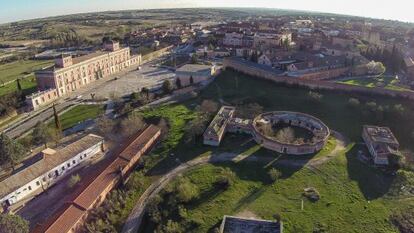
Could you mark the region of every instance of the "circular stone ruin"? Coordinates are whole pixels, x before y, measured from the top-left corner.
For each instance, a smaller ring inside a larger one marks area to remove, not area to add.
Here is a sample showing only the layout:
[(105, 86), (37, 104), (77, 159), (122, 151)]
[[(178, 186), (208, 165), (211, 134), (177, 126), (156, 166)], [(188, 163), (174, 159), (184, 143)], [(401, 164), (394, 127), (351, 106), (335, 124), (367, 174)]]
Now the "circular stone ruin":
[(255, 141), (264, 147), (270, 150), (285, 154), (298, 155), (302, 155), (315, 153), (321, 150), (325, 145), (330, 135), (330, 130), (322, 121), (315, 117), (303, 113), (282, 111), (272, 112), (264, 113), (256, 117), (253, 121), (253, 134)]

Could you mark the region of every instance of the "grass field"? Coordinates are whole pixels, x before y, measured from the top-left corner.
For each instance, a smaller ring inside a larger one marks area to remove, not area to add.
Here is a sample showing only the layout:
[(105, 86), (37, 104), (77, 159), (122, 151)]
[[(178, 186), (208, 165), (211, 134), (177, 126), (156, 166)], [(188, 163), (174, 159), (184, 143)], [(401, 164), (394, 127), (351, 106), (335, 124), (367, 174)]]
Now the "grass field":
[[(37, 85), (35, 80), (33, 79), (35, 78), (27, 78), (20, 81), (22, 88), (22, 89), (25, 95), (28, 95), (37, 91)], [(15, 81), (1, 87), (0, 88), (0, 96), (1, 96), (12, 93), (16, 91), (17, 91), (17, 81)]]
[(104, 112), (104, 107), (101, 105), (78, 105), (66, 112), (61, 115), (60, 114), (60, 119), (63, 130), (71, 127), (79, 123), (88, 119), (93, 119), (97, 117)]
[[(402, 200), (388, 194), (394, 179), (362, 164), (356, 159), (357, 147), (352, 144), (338, 156), (314, 169), (283, 166), (277, 163), (277, 158), (296, 160), (317, 159), (330, 154), (337, 144), (332, 137), (325, 148), (317, 154), (298, 158), (282, 156), (262, 148), (250, 140), (250, 136), (234, 135), (230, 134), (226, 135), (220, 147), (215, 148), (202, 145), (200, 139), (194, 144), (185, 141), (183, 128), (194, 116), (194, 108), (204, 99), (222, 100), (223, 104), (236, 105), (257, 103), (263, 106), (265, 111), (276, 110), (298, 111), (311, 114), (320, 118), (331, 128), (342, 133), (353, 142), (360, 142), (362, 124), (378, 124), (391, 127), (404, 148), (412, 150), (411, 136), (414, 126), (410, 120), (413, 113), (413, 105), (407, 101), (385, 97), (353, 95), (329, 92), (319, 92), (324, 96), (318, 102), (309, 97), (308, 90), (299, 88), (282, 86), (249, 77), (236, 73), (226, 71), (194, 100), (178, 105), (170, 105), (148, 110), (143, 113), (146, 119), (165, 117), (171, 127), (168, 135), (161, 147), (154, 151), (148, 158), (146, 166), (148, 176), (157, 176), (178, 165), (177, 159), (183, 163), (198, 156), (228, 152), (259, 156), (274, 156), (275, 160), (269, 164), (261, 164), (241, 162), (236, 164), (216, 165), (205, 165), (186, 174), (201, 192), (199, 198), (184, 206), (187, 211), (184, 219), (173, 210), (162, 215), (163, 224), (170, 218), (185, 228), (185, 232), (211, 232), (221, 221), (224, 214), (235, 215), (249, 213), (265, 219), (274, 219), (276, 214), (280, 214), (287, 232), (399, 232), (389, 221), (389, 216), (396, 211), (403, 211), (414, 207), (414, 199)], [(405, 110), (403, 115), (385, 114), (380, 120), (364, 110), (365, 103), (372, 101), (383, 106), (402, 104)], [(229, 190), (219, 190), (213, 185), (222, 167), (230, 167), (236, 174), (236, 180)], [(314, 203), (302, 197), (303, 189), (309, 187), (315, 187), (321, 195), (321, 200)], [(267, 171), (274, 166), (283, 172), (282, 178), (274, 183), (270, 183)], [(357, 98), (361, 101), (361, 107), (351, 108), (348, 103), (350, 97)], [(148, 224), (141, 232), (153, 232), (155, 225)], [(301, 210), (301, 199), (304, 199), (304, 211)], [(189, 223), (197, 223), (188, 228)]]
[[(196, 227), (188, 229), (188, 232), (212, 232), (213, 228), (221, 223), (223, 215), (242, 215), (246, 213), (265, 219), (274, 219), (276, 214), (280, 215), (284, 224), (285, 232), (297, 233), (306, 232), (314, 232), (318, 228), (322, 228), (327, 232), (345, 233), (352, 232), (399, 232), (388, 220), (390, 213), (394, 210), (402, 210), (414, 207), (414, 201), (400, 202), (402, 201), (387, 198), (386, 193), (389, 182), (388, 178), (374, 170), (368, 169), (356, 160), (354, 155), (349, 155), (345, 153), (320, 167), (320, 171), (315, 171), (305, 168), (299, 170), (285, 167), (274, 164), (270, 166), (261, 164), (249, 163), (218, 165), (205, 165), (190, 172), (186, 175), (200, 190), (199, 198), (185, 205), (187, 212), (185, 220), (179, 220), (179, 224), (186, 224), (180, 221), (199, 223)], [(228, 167), (236, 173), (235, 183), (227, 190), (217, 189), (214, 183), (222, 167)], [(321, 195), (321, 200), (314, 203), (302, 197), (303, 189), (309, 187), (315, 187)], [(272, 167), (277, 167), (283, 174), (282, 178), (274, 183), (270, 183), (267, 172)], [(301, 199), (304, 199), (304, 210), (301, 210)]]
[(35, 71), (51, 65), (52, 63), (51, 61), (47, 61), (25, 60), (21, 60), (23, 61), (18, 61), (0, 65), (0, 82), (6, 82), (17, 79), (30, 74)]
[(390, 77), (383, 77), (381, 78), (361, 78), (351, 79), (344, 81), (339, 81), (339, 83), (342, 83), (352, 85), (363, 86), (372, 88), (377, 87), (385, 87), (383, 88), (399, 91), (412, 91), (408, 88), (401, 87), (395, 84), (399, 83), (398, 82), (398, 80), (394, 78)]

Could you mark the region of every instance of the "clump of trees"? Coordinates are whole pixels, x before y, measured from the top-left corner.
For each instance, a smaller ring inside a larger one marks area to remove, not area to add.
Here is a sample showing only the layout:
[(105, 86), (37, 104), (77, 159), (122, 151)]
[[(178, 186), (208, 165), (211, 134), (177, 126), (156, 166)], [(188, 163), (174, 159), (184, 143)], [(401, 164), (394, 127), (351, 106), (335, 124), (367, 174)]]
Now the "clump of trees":
[(24, 220), (24, 219), (17, 215), (4, 214), (0, 214), (0, 231), (6, 233), (28, 233), (29, 231), (29, 225), (28, 221)]
[(397, 73), (404, 69), (404, 61), (402, 52), (395, 46), (394, 45), (391, 51), (388, 49), (384, 49), (377, 47), (373, 47), (369, 48), (365, 51), (362, 51), (361, 54), (370, 60), (379, 61), (385, 65), (387, 69), (388, 70), (394, 73)]
[(3, 165), (8, 164), (14, 170), (16, 164), (25, 156), (26, 152), (23, 146), (18, 142), (9, 138), (8, 136), (3, 133), (3, 134), (0, 135), (0, 164)]
[(385, 73), (386, 69), (382, 62), (378, 62), (372, 61), (367, 64), (368, 73), (370, 74), (381, 75), (384, 73)]

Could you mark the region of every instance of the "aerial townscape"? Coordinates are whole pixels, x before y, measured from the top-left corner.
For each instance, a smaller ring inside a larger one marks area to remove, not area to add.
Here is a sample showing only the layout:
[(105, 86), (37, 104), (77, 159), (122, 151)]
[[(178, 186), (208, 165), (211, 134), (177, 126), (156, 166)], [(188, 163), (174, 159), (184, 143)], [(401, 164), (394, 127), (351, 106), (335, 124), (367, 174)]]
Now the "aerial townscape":
[[(234, 7), (230, 8), (188, 8), (104, 11), (70, 14), (0, 22), (0, 233), (303, 233), (391, 233), (414, 233), (414, 23), (385, 19), (310, 11)], [(0, 3), (5, 9), (14, 3)]]

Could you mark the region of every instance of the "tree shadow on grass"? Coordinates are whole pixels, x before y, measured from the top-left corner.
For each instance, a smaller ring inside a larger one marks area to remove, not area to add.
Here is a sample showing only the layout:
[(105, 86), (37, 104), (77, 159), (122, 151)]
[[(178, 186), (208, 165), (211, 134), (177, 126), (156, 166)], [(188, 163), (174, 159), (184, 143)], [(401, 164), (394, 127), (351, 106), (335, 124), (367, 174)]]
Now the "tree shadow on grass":
[(388, 193), (395, 177), (387, 175), (378, 169), (373, 167), (369, 167), (369, 165), (365, 164), (358, 160), (357, 155), (358, 151), (362, 151), (365, 153), (369, 153), (365, 146), (359, 145), (354, 145), (351, 150), (346, 153), (348, 175), (350, 179), (356, 181), (360, 190), (364, 196), (368, 200), (372, 200), (383, 197), (384, 195)]

